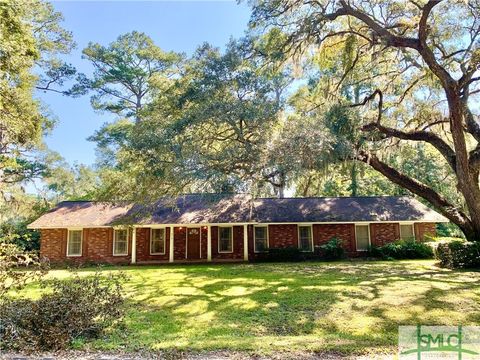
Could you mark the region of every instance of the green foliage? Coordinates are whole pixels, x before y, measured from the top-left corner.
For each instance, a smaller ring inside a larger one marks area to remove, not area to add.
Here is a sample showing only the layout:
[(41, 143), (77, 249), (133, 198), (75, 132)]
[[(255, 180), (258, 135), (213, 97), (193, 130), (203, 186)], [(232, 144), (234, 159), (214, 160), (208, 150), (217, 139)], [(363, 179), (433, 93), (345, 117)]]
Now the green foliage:
[(26, 228), (31, 219), (20, 221), (16, 221), (12, 218), (10, 221), (4, 222), (0, 224), (0, 241), (4, 241), (15, 244), (21, 249), (28, 251), (38, 251), (40, 248), (40, 232)]
[(112, 123), (103, 124), (99, 130), (95, 131), (94, 135), (90, 136), (88, 140), (96, 143), (97, 149), (97, 162), (100, 167), (105, 168), (112, 168), (117, 165), (117, 156), (119, 155), (119, 151), (124, 148), (129, 146), (129, 142), (134, 126), (128, 119), (120, 119)]
[(462, 237), (462, 235), (461, 231), (455, 224), (451, 223), (438, 223), (436, 226), (436, 233), (438, 237)]
[(460, 241), (460, 242), (465, 241), (465, 239), (458, 237), (438, 236), (432, 237), (425, 235), (425, 236), (427, 240), (431, 245), (435, 245), (437, 243), (445, 243), (449, 242)]
[(48, 267), (48, 264), (39, 260), (38, 252), (26, 251), (11, 241), (13, 239), (1, 238), (0, 241), (0, 302), (10, 290), (20, 290), (28, 283), (39, 279), (44, 275)]
[(22, 249), (28, 251), (39, 250), (39, 233), (33, 230), (27, 229), (27, 225), (35, 219), (41, 214), (49, 209), (51, 204), (38, 196), (27, 194), (20, 184), (13, 184), (3, 189), (9, 194), (0, 198), (0, 241), (14, 243)]
[(279, 121), (278, 116), (283, 99), (279, 94), (283, 75), (259, 68), (258, 58), (249, 57), (243, 43), (231, 42), (223, 53), (207, 44), (201, 46), (185, 64), (183, 74), (175, 79), (170, 87), (154, 93), (151, 105), (140, 116), (140, 121), (130, 125), (122, 123), (117, 125), (104, 127), (94, 138), (100, 145), (107, 144), (111, 150), (106, 157), (108, 166), (101, 176), (106, 180), (104, 196), (109, 198), (121, 196), (142, 201), (153, 199), (166, 193), (246, 191), (267, 180), (274, 181), (280, 170), (270, 163), (272, 153), (268, 145), (275, 127)]
[[(98, 165), (111, 172), (113, 168), (128, 171), (132, 169), (129, 163), (126, 170), (121, 168), (128, 162), (133, 162), (132, 158), (125, 159), (124, 155), (130, 155), (133, 146), (132, 142), (139, 139), (132, 139), (133, 124), (130, 119), (134, 119), (138, 124), (152, 108), (164, 109), (170, 108), (168, 95), (176, 83), (176, 79), (182, 67), (183, 55), (172, 52), (165, 52), (155, 45), (152, 39), (143, 33), (135, 31), (120, 36), (113, 42), (106, 46), (91, 42), (83, 51), (83, 57), (91, 62), (95, 70), (92, 79), (84, 77), (78, 86), (95, 93), (91, 98), (91, 103), (94, 109), (112, 113), (120, 117), (113, 122), (105, 124), (88, 139), (96, 143), (98, 156)], [(112, 188), (108, 182), (105, 188)], [(130, 175), (131, 179), (135, 177), (134, 173)]]
[(111, 112), (120, 116), (133, 117), (138, 121), (143, 106), (151, 101), (154, 91), (160, 90), (164, 87), (168, 87), (171, 79), (178, 71), (177, 67), (182, 59), (182, 55), (172, 52), (165, 52), (155, 45), (152, 39), (143, 33), (134, 31), (120, 36), (113, 42), (107, 46), (103, 46), (97, 43), (91, 43), (83, 51), (83, 57), (91, 62), (95, 70), (92, 79), (84, 78), (81, 85), (87, 90), (91, 90), (96, 93), (91, 99), (92, 106), (98, 110)]
[[(478, 109), (476, 105), (480, 91), (479, 77), (464, 82), (460, 90), (451, 79), (470, 79), (478, 70), (479, 57), (477, 34), (480, 6), (462, 2), (430, 2), (427, 7), (409, 3), (404, 6), (393, 0), (379, 1), (322, 2), (310, 3), (281, 0), (265, 0), (252, 2), (251, 26), (258, 31), (282, 34), (282, 49), (287, 59), (300, 59), (306, 74), (291, 101), (295, 113), (321, 121), (333, 136), (332, 162), (335, 167), (339, 162), (362, 161), (398, 185), (389, 188), (395, 192), (410, 190), (434, 206), (444, 203), (440, 210), (472, 240), (478, 238), (480, 231), (478, 220), (480, 192), (476, 160), (472, 151), (479, 148)], [(309, 169), (299, 177), (302, 184), (310, 184), (310, 171), (326, 172), (329, 185), (342, 183), (324, 169)], [(353, 194), (363, 192), (354, 171), (345, 187)], [(446, 14), (452, 13), (463, 14), (454, 20)], [(463, 172), (473, 180), (465, 184)], [(455, 124), (463, 130), (455, 132)], [(460, 163), (454, 159), (470, 159)]]
[(450, 241), (448, 242), (443, 242), (436, 245), (435, 252), (435, 258), (439, 260), (442, 267), (453, 268), (480, 268), (480, 242), (454, 241)]
[(300, 261), (304, 259), (302, 252), (296, 247), (287, 247), (283, 248), (270, 248), (266, 257), (265, 260), (273, 262), (293, 262)]
[(320, 252), (321, 257), (327, 260), (338, 260), (343, 258), (345, 254), (345, 251), (342, 245), (342, 240), (336, 237), (333, 237), (324, 244), (323, 244), (319, 246)]
[(47, 166), (47, 171), (43, 178), (44, 186), (44, 197), (49, 203), (54, 205), (59, 202), (65, 200), (79, 200), (86, 199), (90, 200), (95, 198), (95, 193), (100, 185), (97, 171), (88, 166), (81, 164), (75, 164), (71, 166), (57, 153), (51, 151), (45, 154), (44, 162)]
[(43, 281), (43, 286), (48, 288), (49, 292), (44, 293), (38, 300), (4, 298), (1, 302), (0, 325), (1, 348), (5, 350), (42, 351), (66, 349), (74, 340), (98, 338), (105, 329), (123, 317), (124, 300), (122, 282), (126, 280), (122, 274), (115, 276), (110, 275), (105, 277), (98, 272), (92, 276), (82, 277), (77, 274), (67, 281), (55, 279), (50, 281)]
[(339, 160), (351, 159), (356, 150), (361, 144), (361, 139), (360, 132), (358, 129), (359, 117), (358, 113), (351, 108), (350, 108), (340, 104), (332, 106), (326, 114), (323, 120), (331, 135), (335, 137), (336, 141), (334, 143), (333, 151), (334, 151)]
[(380, 247), (373, 247), (370, 251), (373, 256), (380, 257), (386, 259), (430, 259), (434, 257), (433, 248), (427, 243), (412, 241), (399, 240), (391, 243), (386, 244)]
[[(134, 357), (140, 349), (153, 350), (152, 357), (173, 354), (183, 357), (192, 352), (196, 354), (220, 351), (237, 356), (239, 352), (274, 357), (283, 351), (291, 358), (304, 358), (307, 350), (319, 354), (335, 353), (356, 357), (362, 354), (369, 359), (376, 354), (390, 354), (398, 345), (398, 324), (423, 323), (476, 325), (478, 317), (478, 296), (480, 289), (480, 272), (438, 269), (434, 260), (408, 260), (404, 261), (360, 261), (235, 264), (195, 264), (168, 266), (146, 265), (129, 267), (111, 266), (102, 269), (102, 274), (117, 274), (127, 271), (129, 278), (123, 283), (128, 306), (122, 326), (113, 326), (105, 335), (93, 341), (77, 339), (72, 346), (96, 355), (103, 351), (127, 353), (126, 357)], [(36, 299), (49, 290), (32, 285), (17, 295)], [(49, 278), (70, 279), (72, 275), (70, 271), (59, 269), (49, 272)], [(97, 268), (85, 268), (79, 272), (86, 278), (95, 272)]]
[[(31, 152), (37, 149), (41, 144), (43, 134), (52, 128), (53, 122), (48, 116), (37, 99), (33, 95), (35, 88), (43, 88), (49, 90), (41, 82), (47, 82), (51, 85), (61, 82), (67, 77), (71, 77), (74, 70), (70, 68), (68, 74), (64, 67), (62, 72), (55, 71), (53, 67), (62, 67), (56, 57), (57, 53), (67, 53), (74, 46), (70, 34), (59, 26), (62, 19), (61, 13), (55, 12), (52, 5), (40, 0), (25, 1), (21, 0), (12, 0), (0, 2), (0, 52), (1, 56), (0, 61), (0, 164), (1, 182), (10, 184), (19, 182), (40, 176), (44, 170), (44, 165), (32, 159)], [(35, 74), (33, 70), (37, 71), (41, 74)], [(25, 155), (29, 152), (30, 156)]]

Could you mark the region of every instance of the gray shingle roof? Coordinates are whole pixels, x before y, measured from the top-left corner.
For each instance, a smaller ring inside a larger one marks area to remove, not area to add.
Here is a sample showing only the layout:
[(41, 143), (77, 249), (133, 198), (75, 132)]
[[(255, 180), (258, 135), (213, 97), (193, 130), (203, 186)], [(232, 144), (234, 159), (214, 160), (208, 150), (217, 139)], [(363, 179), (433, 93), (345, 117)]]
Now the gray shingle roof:
[(301, 198), (261, 198), (253, 199), (245, 195), (187, 195), (172, 199), (163, 199), (152, 205), (110, 204), (95, 202), (82, 202), (70, 201), (62, 202), (28, 226), (32, 228), (112, 226), (123, 223), (146, 224), (188, 224), (243, 223), (249, 222), (268, 223), (288, 223), (305, 222), (309, 223), (334, 222), (369, 222), (376, 221), (395, 222), (402, 221), (447, 222), (446, 218), (411, 197), (378, 196), (374, 197), (345, 197)]

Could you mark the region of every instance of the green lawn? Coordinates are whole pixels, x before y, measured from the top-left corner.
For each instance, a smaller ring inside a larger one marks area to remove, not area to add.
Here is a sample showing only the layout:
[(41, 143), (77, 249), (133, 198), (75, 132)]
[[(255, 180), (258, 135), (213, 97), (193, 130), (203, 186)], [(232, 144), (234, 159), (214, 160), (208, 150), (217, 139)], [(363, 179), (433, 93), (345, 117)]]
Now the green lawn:
[[(254, 351), (264, 353), (279, 350), (294, 350), (337, 351), (346, 353), (395, 351), (398, 325), (430, 324), (467, 325), (480, 324), (480, 272), (447, 270), (435, 267), (433, 261), (360, 262), (202, 265), (169, 266), (109, 267), (102, 271), (125, 272), (129, 277), (126, 287), (128, 298), (128, 308), (124, 330), (113, 329), (106, 339), (79, 345), (85, 348), (133, 350), (143, 348), (155, 350), (164, 349), (214, 350), (218, 349)], [(52, 270), (48, 277), (67, 277), (69, 272), (62, 270)], [(23, 292), (29, 296), (39, 295), (35, 286), (30, 286)], [(95, 269), (82, 269), (82, 274), (90, 274)]]

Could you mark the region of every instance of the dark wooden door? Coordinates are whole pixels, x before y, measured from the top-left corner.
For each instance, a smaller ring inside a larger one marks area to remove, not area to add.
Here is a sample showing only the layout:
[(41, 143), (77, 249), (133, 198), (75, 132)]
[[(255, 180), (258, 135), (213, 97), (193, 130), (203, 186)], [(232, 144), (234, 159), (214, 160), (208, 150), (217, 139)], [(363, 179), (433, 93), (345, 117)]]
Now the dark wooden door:
[(200, 228), (188, 228), (187, 231), (187, 259), (192, 260), (196, 259), (200, 259)]

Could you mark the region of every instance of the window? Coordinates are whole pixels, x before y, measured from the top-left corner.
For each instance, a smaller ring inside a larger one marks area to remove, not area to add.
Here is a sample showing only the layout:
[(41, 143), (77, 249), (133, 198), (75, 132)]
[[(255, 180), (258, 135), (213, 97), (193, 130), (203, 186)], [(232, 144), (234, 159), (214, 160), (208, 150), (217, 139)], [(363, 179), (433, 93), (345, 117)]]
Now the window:
[(414, 225), (412, 224), (400, 224), (400, 238), (403, 240), (415, 240), (414, 227)]
[(367, 251), (369, 248), (370, 242), (369, 225), (356, 225), (355, 227), (356, 245), (357, 251)]
[(254, 229), (254, 251), (257, 252), (263, 252), (268, 250), (268, 227), (266, 226), (255, 226)]
[(232, 227), (219, 227), (219, 243), (218, 245), (220, 254), (221, 253), (228, 253), (233, 251), (233, 250)]
[(67, 256), (81, 256), (82, 254), (82, 238), (83, 230), (68, 230), (67, 249)]
[(165, 254), (165, 230), (164, 228), (160, 228), (158, 229), (151, 229), (150, 248), (150, 253), (151, 255), (160, 254)]
[(313, 251), (312, 231), (312, 227), (310, 226), (299, 226), (299, 249), (303, 251), (309, 252)]
[(113, 251), (113, 255), (115, 256), (124, 255), (128, 255), (128, 230), (126, 229), (115, 229), (114, 232)]

